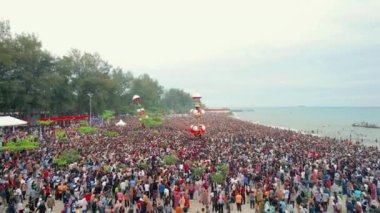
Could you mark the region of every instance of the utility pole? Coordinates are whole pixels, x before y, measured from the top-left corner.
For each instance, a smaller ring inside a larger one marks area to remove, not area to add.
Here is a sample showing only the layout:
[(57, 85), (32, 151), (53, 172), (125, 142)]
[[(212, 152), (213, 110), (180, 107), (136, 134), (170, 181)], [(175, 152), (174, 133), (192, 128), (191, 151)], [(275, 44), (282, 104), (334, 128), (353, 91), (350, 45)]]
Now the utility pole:
[(93, 94), (91, 93), (86, 94), (89, 96), (90, 100), (89, 105), (90, 103), (90, 107), (89, 120), (89, 125), (92, 126), (91, 122), (92, 110), (92, 98)]

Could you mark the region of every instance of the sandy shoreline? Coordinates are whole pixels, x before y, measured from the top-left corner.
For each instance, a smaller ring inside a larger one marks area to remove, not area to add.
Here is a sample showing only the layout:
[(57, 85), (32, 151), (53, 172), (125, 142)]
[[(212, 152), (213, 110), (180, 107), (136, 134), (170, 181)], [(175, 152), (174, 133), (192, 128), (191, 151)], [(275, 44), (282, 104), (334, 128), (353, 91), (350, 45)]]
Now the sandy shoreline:
[[(243, 122), (248, 122), (253, 124), (271, 128), (281, 130), (287, 131), (291, 131), (298, 134), (306, 135), (310, 135), (315, 137), (322, 138), (336, 139), (342, 142), (349, 141), (350, 141), (350, 139), (346, 138), (342, 138), (340, 139), (338, 138), (325, 135), (318, 134), (306, 132), (304, 131), (291, 128), (284, 127), (282, 126), (268, 125), (261, 123), (258, 121), (250, 120), (246, 120), (241, 118), (234, 113), (231, 114), (233, 115), (230, 115), (231, 118), (236, 119)], [(367, 146), (371, 146), (380, 147), (380, 144), (371, 141), (361, 142), (354, 139), (351, 140), (351, 141), (355, 143), (358, 142), (363, 145)]]
[(288, 131), (291, 131), (299, 134), (310, 135), (317, 137), (324, 137), (324, 136), (317, 134), (313, 134), (303, 131), (292, 128), (283, 127), (281, 126), (268, 125), (258, 122), (260, 121), (249, 120), (245, 120), (239, 117), (234, 113), (231, 113), (233, 114), (229, 117), (245, 122), (248, 122), (253, 124), (262, 126), (276, 129)]

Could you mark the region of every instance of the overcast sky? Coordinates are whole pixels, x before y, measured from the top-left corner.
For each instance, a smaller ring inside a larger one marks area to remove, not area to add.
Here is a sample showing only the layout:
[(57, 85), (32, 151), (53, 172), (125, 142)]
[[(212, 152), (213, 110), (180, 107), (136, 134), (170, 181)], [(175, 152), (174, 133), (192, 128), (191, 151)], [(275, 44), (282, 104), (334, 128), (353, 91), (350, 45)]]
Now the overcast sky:
[(158, 81), (166, 88), (181, 88), (190, 93), (198, 92), (202, 94), (206, 105), (216, 107), (295, 106), (299, 105), (314, 106), (380, 106), (380, 0), (298, 0), (221, 1), (197, 0), (186, 1), (176, 0), (143, 1), (137, 0), (130, 1), (70, 0), (53, 1), (49, 0), (0, 0), (0, 19), (10, 20), (12, 32), (34, 32), (42, 42), (45, 49), (59, 56), (66, 55), (71, 48), (98, 53), (113, 65), (131, 71), (135, 74), (147, 73)]

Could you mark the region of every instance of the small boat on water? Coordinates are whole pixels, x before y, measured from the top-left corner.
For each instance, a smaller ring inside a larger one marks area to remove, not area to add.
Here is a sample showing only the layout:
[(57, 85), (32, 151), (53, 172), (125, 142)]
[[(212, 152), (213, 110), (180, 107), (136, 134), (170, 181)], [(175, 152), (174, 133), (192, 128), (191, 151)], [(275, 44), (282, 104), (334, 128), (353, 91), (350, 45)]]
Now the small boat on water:
[(353, 123), (352, 126), (355, 127), (371, 128), (380, 128), (380, 126), (374, 124), (370, 124), (367, 122), (363, 122), (359, 123)]

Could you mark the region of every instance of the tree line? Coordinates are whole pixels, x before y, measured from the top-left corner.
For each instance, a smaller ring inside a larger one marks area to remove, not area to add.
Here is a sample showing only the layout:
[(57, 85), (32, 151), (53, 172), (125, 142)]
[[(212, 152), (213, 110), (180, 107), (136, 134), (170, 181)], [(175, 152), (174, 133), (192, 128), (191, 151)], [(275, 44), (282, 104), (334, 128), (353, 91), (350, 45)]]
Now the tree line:
[(89, 53), (74, 49), (64, 56), (55, 56), (49, 51), (42, 49), (42, 42), (32, 33), (12, 34), (9, 21), (0, 21), (0, 114), (11, 114), (21, 118), (29, 118), (45, 116), (87, 114), (89, 110), (90, 94), (92, 94), (92, 115), (99, 115), (105, 110), (114, 110), (117, 114), (136, 113), (131, 99), (134, 94), (140, 95), (142, 104), (146, 109), (152, 112), (173, 112), (180, 113), (187, 112), (193, 104), (190, 94), (180, 89), (165, 89), (157, 80), (153, 79), (147, 74), (136, 76), (131, 72), (118, 67), (114, 67), (96, 53)]

